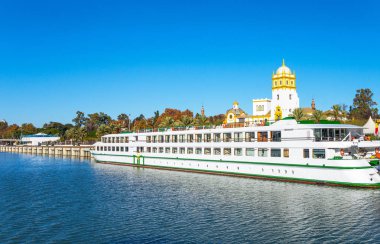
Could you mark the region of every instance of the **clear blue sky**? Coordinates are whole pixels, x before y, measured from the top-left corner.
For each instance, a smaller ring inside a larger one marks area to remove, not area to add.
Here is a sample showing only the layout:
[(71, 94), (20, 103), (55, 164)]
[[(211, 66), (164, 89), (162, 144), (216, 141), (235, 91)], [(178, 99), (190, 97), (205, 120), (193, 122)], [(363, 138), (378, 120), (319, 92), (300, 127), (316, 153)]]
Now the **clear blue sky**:
[(86, 113), (105, 112), (114, 117), (121, 113), (131, 113), (133, 117), (141, 113), (151, 116), (155, 110), (162, 110), (167, 107), (199, 111), (203, 103), (207, 115), (223, 113), (232, 106), (233, 100), (238, 100), (242, 108), (251, 114), (252, 110), (251, 99), (271, 97), (271, 75), (284, 57), (288, 66), (296, 71), (298, 90), (301, 106), (310, 106), (312, 97), (316, 99), (317, 108), (324, 110), (337, 103), (351, 104), (356, 88), (371, 88), (375, 94), (375, 100), (380, 103), (380, 1), (291, 1), (205, 1), (77, 1), (31, 1), (3, 0), (0, 4), (0, 87), (1, 94), (0, 117), (11, 123), (32, 122), (39, 126), (48, 121), (70, 122), (78, 109)]

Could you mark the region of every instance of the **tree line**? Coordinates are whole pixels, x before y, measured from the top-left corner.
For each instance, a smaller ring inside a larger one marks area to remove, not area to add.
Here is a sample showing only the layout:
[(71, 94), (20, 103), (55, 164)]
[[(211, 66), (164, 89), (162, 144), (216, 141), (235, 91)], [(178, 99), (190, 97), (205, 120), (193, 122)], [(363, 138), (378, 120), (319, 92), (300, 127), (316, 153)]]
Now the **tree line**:
[(110, 115), (102, 112), (87, 114), (81, 111), (77, 111), (75, 116), (72, 120), (73, 123), (63, 124), (59, 122), (52, 122), (46, 123), (40, 128), (35, 127), (32, 123), (25, 123), (21, 125), (14, 124), (8, 125), (7, 121), (0, 121), (0, 138), (19, 138), (23, 135), (42, 133), (60, 136), (64, 140), (70, 140), (74, 142), (93, 141), (98, 140), (101, 136), (112, 133), (119, 133), (123, 131), (134, 131), (144, 129), (154, 129), (167, 127), (194, 126), (222, 125), (226, 115), (222, 114), (212, 116), (205, 116), (197, 113), (194, 117), (193, 112), (187, 109), (183, 111), (167, 107), (161, 115), (159, 111), (155, 111), (151, 117), (147, 117), (142, 114), (132, 119), (128, 114), (124, 113), (119, 114), (114, 120)]

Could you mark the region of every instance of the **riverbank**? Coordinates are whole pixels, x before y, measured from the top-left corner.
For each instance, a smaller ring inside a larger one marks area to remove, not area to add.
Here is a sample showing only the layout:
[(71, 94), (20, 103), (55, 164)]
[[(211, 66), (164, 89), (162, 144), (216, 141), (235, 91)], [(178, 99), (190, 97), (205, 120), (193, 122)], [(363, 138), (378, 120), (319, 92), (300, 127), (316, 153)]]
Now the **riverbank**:
[(41, 155), (58, 156), (80, 157), (87, 158), (91, 158), (91, 155), (90, 150), (94, 147), (91, 145), (86, 145), (76, 146), (68, 145), (46, 146), (28, 146), (24, 145), (22, 146), (0, 146), (0, 152), (20, 153), (31, 154)]

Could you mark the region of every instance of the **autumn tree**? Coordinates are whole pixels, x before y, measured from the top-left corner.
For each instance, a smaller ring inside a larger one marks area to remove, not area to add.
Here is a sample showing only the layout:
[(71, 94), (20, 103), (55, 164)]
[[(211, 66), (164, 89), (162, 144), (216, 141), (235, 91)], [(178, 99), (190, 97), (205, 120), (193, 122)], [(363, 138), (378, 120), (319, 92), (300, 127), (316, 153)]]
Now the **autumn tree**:
[(353, 106), (351, 110), (351, 117), (355, 119), (364, 120), (368, 119), (370, 116), (375, 117), (377, 117), (378, 113), (378, 109), (374, 107), (378, 104), (372, 99), (372, 98), (374, 94), (373, 93), (370, 89), (366, 88), (367, 89), (360, 89), (356, 91), (356, 94), (354, 99), (353, 100)]

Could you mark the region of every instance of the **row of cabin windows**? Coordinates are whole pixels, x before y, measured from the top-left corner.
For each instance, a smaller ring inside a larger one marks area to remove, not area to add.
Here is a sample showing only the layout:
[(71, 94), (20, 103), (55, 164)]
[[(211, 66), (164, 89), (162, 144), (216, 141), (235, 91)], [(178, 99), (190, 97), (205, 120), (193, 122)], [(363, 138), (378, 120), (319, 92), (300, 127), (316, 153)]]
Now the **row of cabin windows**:
[(230, 155), (239, 156), (255, 156), (256, 152), (259, 157), (268, 157), (268, 151), (270, 151), (270, 157), (289, 157), (289, 149), (276, 149), (258, 148), (257, 150), (254, 148), (212, 148), (214, 149), (208, 148), (187, 148), (181, 147), (179, 148), (175, 147), (169, 148), (171, 147), (147, 147), (147, 153), (162, 153), (171, 154), (169, 153), (176, 154), (192, 154), (215, 155), (221, 155), (232, 156)]
[(97, 146), (97, 151), (114, 151), (119, 152), (117, 151), (124, 152), (128, 152), (129, 150), (129, 148), (127, 147), (111, 146)]
[(337, 129), (314, 129), (314, 134), (316, 142), (317, 141), (340, 141), (344, 139), (347, 135), (348, 134), (347, 129), (339, 128), (335, 128)]
[(269, 132), (265, 131), (265, 132), (251, 132), (219, 133), (194, 134), (172, 135), (164, 135), (146, 136), (146, 143), (168, 143), (170, 142), (175, 143), (180, 142), (178, 143), (191, 142), (232, 142), (230, 141), (239, 142), (252, 142), (256, 141), (261, 142), (266, 142), (270, 141), (281, 142), (281, 131), (273, 131)]
[[(104, 143), (129, 143), (129, 137), (102, 137), (101, 141)], [(139, 137), (134, 138), (137, 140), (138, 138)]]

